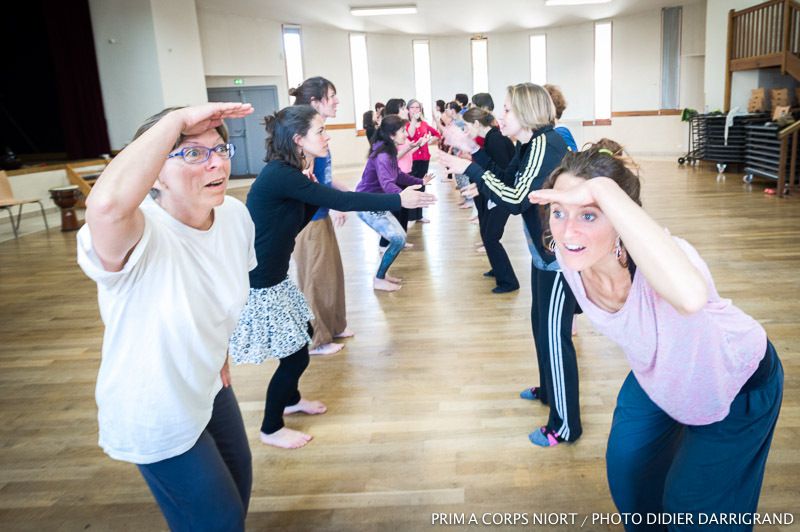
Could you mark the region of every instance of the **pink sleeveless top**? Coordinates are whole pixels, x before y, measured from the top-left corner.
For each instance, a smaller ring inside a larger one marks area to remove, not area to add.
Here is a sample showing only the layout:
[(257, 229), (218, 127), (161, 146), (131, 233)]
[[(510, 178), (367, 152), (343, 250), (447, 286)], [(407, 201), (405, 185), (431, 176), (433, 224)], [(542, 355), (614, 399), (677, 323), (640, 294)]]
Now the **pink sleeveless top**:
[(765, 353), (767, 342), (766, 332), (758, 322), (718, 294), (708, 267), (693, 247), (685, 240), (673, 237), (708, 283), (709, 298), (704, 308), (689, 316), (682, 315), (654, 291), (639, 269), (635, 273), (627, 300), (620, 310), (610, 313), (593, 304), (587, 297), (580, 273), (562, 266), (562, 272), (583, 311), (599, 331), (617, 343), (625, 353), (635, 377), (650, 399), (675, 420), (688, 425), (706, 425), (723, 419), (728, 415), (731, 402), (758, 366)]

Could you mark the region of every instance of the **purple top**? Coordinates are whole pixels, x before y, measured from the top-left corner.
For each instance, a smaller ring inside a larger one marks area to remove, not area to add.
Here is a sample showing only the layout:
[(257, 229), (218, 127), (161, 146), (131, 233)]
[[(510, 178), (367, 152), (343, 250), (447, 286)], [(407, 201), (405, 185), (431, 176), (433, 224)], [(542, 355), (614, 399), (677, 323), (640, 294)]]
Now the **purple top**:
[[(361, 179), (356, 188), (356, 192), (363, 192), (397, 194), (402, 193), (402, 187), (423, 184), (423, 180), (401, 171), (398, 166), (397, 159), (384, 152), (374, 157), (370, 156), (363, 171)], [(383, 142), (376, 142), (373, 148), (373, 152), (381, 146)]]
[(579, 305), (598, 330), (619, 345), (625, 353), (635, 377), (650, 399), (675, 420), (688, 425), (706, 425), (723, 419), (728, 415), (731, 403), (747, 380), (753, 375), (765, 353), (767, 342), (766, 332), (758, 322), (718, 294), (707, 265), (692, 246), (684, 240), (672, 237), (707, 281), (709, 296), (704, 308), (689, 316), (682, 315), (653, 289), (638, 268), (627, 298), (621, 310), (610, 313), (593, 304), (587, 297), (580, 273), (566, 268), (559, 252), (557, 256), (565, 279), (571, 288)]

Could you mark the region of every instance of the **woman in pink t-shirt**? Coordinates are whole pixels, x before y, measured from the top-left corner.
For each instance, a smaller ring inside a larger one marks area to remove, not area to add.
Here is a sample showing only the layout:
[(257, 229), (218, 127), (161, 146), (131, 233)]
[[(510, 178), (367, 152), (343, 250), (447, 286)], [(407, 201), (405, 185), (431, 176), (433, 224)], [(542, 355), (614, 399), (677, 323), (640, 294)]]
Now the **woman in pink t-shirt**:
[(610, 492), (619, 511), (643, 516), (642, 527), (630, 522), (626, 530), (644, 530), (647, 514), (674, 513), (689, 515), (687, 524), (697, 526), (702, 515), (723, 514), (742, 515), (756, 511), (767, 458), (782, 399), (784, 369), (761, 324), (718, 295), (708, 267), (690, 243), (670, 235), (641, 209), (639, 178), (633, 164), (617, 143), (604, 139), (581, 152), (567, 154), (541, 190), (530, 193), (529, 201), (549, 206), (549, 224), (554, 248), (564, 276), (584, 312), (598, 330), (616, 342), (624, 351), (632, 369), (619, 392), (606, 454)]

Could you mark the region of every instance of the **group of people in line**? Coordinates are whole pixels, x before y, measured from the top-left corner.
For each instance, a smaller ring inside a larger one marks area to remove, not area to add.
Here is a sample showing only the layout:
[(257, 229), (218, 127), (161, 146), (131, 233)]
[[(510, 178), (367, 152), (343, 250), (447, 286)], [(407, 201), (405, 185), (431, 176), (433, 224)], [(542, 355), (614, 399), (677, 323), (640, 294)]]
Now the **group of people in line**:
[[(405, 247), (408, 220), (426, 223), (423, 210), (437, 199), (423, 187), (431, 181), (429, 144), (439, 144), (438, 161), (476, 211), (496, 294), (519, 290), (519, 283), (501, 241), (508, 217), (521, 215), (531, 258), (531, 325), (538, 366), (538, 384), (527, 383), (519, 397), (548, 406), (547, 420), (527, 436), (539, 448), (573, 443), (581, 437), (578, 367), (572, 332), (574, 314), (582, 312), (596, 328), (620, 346), (632, 368), (619, 393), (605, 456), (611, 496), (620, 512), (755, 512), (781, 400), (784, 370), (762, 326), (716, 292), (710, 270), (692, 245), (661, 228), (642, 208), (638, 166), (619, 144), (606, 138), (578, 149), (568, 130), (557, 123), (567, 104), (557, 87), (525, 83), (509, 86), (499, 113), (488, 94), (460, 95), (450, 103), (439, 101), (430, 124), (419, 101), (394, 98), (377, 108), (367, 129), (370, 146), (362, 176), (354, 191), (334, 176), (325, 121), (336, 116), (338, 101), (335, 84), (315, 76), (291, 91), (295, 103), (265, 118), (265, 164), (243, 203), (225, 194), (235, 151), (223, 122), (253, 113), (249, 103), (215, 103), (167, 109), (148, 119), (103, 172), (87, 201), (86, 224), (78, 234), (78, 263), (98, 287), (98, 300), (105, 331), (96, 391), (100, 445), (111, 458), (136, 463), (172, 530), (243, 530), (252, 486), (252, 458), (240, 410), (230, 382), (228, 362), (260, 364), (278, 358), (277, 368), (266, 387), (264, 413), (259, 433), (262, 443), (291, 450), (308, 444), (312, 436), (285, 426), (284, 417), (295, 413), (324, 414), (328, 407), (299, 393), (299, 382), (313, 354), (333, 354), (343, 347), (334, 340), (354, 335), (347, 322), (342, 261), (334, 229), (351, 211), (385, 240), (372, 287), (381, 291), (398, 291), (403, 281), (387, 272)], [(288, 276), (292, 257), (297, 265), (297, 284)]]

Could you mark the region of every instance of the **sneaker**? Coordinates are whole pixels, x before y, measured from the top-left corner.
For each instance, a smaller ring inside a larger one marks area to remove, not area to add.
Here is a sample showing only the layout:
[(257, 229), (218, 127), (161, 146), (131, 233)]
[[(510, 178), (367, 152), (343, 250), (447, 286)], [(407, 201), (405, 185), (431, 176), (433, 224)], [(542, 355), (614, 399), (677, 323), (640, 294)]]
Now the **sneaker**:
[(530, 388), (527, 388), (519, 394), (521, 398), (528, 400), (540, 400), (541, 398), (540, 387), (534, 387)]
[(483, 276), (486, 277), (495, 277), (493, 270), (489, 270), (489, 271), (483, 273)]
[(529, 434), (529, 440), (535, 445), (543, 447), (553, 447), (565, 441), (564, 439), (559, 436), (553, 431), (544, 426), (543, 426)]

